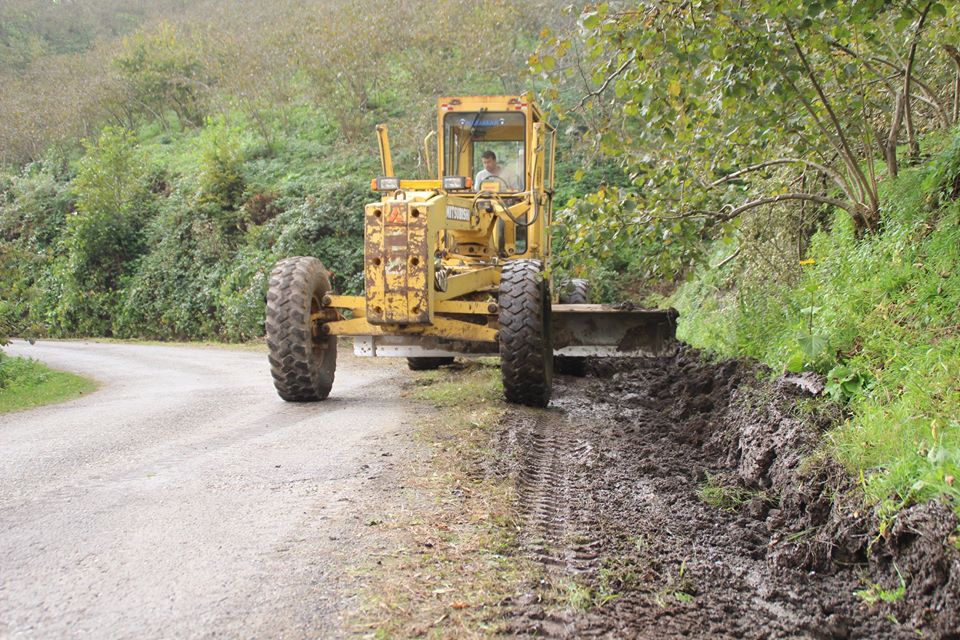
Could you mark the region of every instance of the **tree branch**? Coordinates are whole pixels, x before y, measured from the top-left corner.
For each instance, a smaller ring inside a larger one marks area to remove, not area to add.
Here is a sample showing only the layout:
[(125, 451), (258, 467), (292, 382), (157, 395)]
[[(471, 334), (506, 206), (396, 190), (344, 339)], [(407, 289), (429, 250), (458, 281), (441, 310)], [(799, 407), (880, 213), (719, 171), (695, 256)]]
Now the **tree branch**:
[(960, 118), (960, 51), (952, 45), (943, 43), (942, 47), (951, 59), (956, 69), (954, 86), (953, 107), (953, 122), (956, 123)]
[(794, 200), (799, 201), (808, 201), (831, 205), (854, 214), (858, 213), (858, 205), (852, 202), (815, 194), (799, 192), (791, 192), (755, 199), (716, 215), (716, 219), (724, 221), (732, 220), (747, 211), (761, 206)]
[[(868, 60), (862, 57), (854, 50), (849, 47), (844, 45), (836, 41), (832, 40), (828, 43), (833, 47), (860, 61), (863, 65), (881, 81), (885, 84), (891, 93), (895, 93), (896, 89), (890, 80), (886, 77)], [(899, 75), (900, 68), (895, 67)]]
[(903, 84), (905, 119), (908, 130), (908, 141), (910, 148), (910, 155), (915, 158), (919, 156), (920, 149), (918, 141), (916, 139), (912, 121), (911, 98), (911, 90), (912, 74), (919, 37), (930, 9), (934, 2), (930, 1), (925, 6), (915, 28), (904, 73), (904, 86)]
[(802, 164), (813, 168), (821, 172), (830, 177), (845, 194), (850, 198), (849, 187), (845, 182), (840, 174), (833, 169), (822, 164), (801, 158), (778, 158), (745, 167), (727, 175), (715, 181), (708, 186), (714, 188), (747, 173), (759, 170), (767, 167), (786, 164)]
[(871, 209), (876, 210), (879, 205), (878, 195), (875, 190), (875, 186), (869, 183), (856, 161), (856, 157), (850, 147), (838, 118), (834, 110), (796, 38), (792, 28), (786, 22), (786, 28), (794, 47), (815, 90), (825, 108), (846, 156), (848, 166), (865, 190), (870, 202)]
[(608, 76), (605, 79), (599, 88), (589, 93), (582, 98), (578, 106), (578, 109), (583, 107), (588, 99), (598, 96), (604, 92), (611, 82), (621, 74), (633, 63), (636, 58), (634, 57), (628, 57), (620, 66), (620, 67)]

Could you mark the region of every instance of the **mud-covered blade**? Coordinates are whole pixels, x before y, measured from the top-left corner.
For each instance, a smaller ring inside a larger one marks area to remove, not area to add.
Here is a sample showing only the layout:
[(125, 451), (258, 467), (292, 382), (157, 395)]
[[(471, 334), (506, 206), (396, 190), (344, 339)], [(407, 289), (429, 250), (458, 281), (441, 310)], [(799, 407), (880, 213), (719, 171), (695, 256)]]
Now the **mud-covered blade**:
[(675, 309), (633, 309), (612, 305), (586, 304), (560, 304), (552, 306), (552, 319), (554, 355), (577, 356), (620, 357), (659, 354), (676, 342), (676, 328), (678, 313)]

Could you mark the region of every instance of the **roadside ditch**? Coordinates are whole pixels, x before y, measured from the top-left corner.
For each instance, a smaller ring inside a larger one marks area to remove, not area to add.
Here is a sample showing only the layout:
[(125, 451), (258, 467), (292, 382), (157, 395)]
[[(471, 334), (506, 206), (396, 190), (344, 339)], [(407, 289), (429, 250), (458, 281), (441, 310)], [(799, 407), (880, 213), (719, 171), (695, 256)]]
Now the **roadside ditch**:
[(505, 634), (514, 636), (652, 638), (960, 638), (960, 552), (957, 548), (957, 520), (951, 508), (934, 503), (907, 508), (883, 523), (859, 501), (854, 480), (818, 450), (824, 431), (837, 421), (836, 408), (809, 395), (815, 380), (782, 378), (771, 382), (764, 371), (737, 361), (707, 363), (696, 350), (681, 346), (671, 355), (594, 365), (593, 378), (560, 378), (550, 410), (509, 410), (502, 419), (492, 448), (501, 453), (489, 473), (515, 479), (521, 524), (518, 548), (541, 565), (544, 574), (505, 604)]

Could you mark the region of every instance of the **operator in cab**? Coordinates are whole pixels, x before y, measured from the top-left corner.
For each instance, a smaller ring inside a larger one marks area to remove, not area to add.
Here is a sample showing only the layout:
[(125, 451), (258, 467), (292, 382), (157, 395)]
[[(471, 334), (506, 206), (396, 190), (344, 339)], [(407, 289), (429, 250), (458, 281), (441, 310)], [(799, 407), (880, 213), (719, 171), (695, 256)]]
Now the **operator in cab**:
[(482, 183), (494, 181), (500, 183), (500, 188), (508, 190), (513, 188), (507, 178), (503, 175), (503, 169), (502, 165), (498, 164), (495, 152), (491, 150), (487, 150), (482, 155), (483, 168), (478, 172), (474, 181), (475, 189), (480, 191)]

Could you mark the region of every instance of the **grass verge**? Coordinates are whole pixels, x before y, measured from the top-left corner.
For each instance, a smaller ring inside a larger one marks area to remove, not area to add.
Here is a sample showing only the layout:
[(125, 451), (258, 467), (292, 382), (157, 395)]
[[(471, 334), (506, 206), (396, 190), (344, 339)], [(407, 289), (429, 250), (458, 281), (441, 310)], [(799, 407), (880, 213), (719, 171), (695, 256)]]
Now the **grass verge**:
[(93, 380), (74, 374), (52, 369), (32, 359), (6, 356), (0, 354), (0, 414), (65, 401), (93, 391), (98, 386)]
[(517, 531), (519, 526), (512, 480), (484, 472), (485, 462), (495, 453), (489, 449), (493, 430), (505, 410), (497, 367), (483, 362), (418, 374), (407, 394), (418, 403), (430, 407), (416, 427), (416, 437), (430, 453), (407, 470), (404, 486), (416, 507), (383, 521), (393, 540), (393, 550), (364, 569), (367, 584), (353, 630), (371, 638), (478, 638), (497, 633), (500, 622), (502, 601), (520, 591), (520, 585), (536, 572), (534, 565), (518, 555)]
[(144, 339), (125, 339), (98, 337), (87, 338), (67, 339), (62, 341), (71, 342), (85, 342), (103, 344), (125, 344), (153, 346), (224, 349), (254, 352), (267, 352), (266, 339), (257, 339), (245, 342), (186, 341), (168, 341)]

